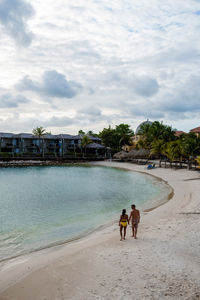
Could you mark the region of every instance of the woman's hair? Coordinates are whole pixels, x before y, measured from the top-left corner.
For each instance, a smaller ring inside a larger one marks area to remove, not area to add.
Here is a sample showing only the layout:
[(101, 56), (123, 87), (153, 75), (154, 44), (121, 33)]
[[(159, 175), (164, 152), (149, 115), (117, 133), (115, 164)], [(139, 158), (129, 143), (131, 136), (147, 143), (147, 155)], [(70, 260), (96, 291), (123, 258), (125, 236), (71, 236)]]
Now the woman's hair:
[(123, 217), (126, 213), (126, 209), (123, 209), (122, 212)]

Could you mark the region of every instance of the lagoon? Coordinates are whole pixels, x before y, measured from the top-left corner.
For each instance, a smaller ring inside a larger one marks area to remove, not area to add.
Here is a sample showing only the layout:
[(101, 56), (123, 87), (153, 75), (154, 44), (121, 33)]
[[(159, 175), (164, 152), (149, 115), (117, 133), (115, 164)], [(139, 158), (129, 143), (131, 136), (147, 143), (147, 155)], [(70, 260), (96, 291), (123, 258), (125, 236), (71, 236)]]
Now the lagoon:
[(56, 167), (27, 167), (5, 168), (0, 168), (0, 261), (31, 252), (54, 245), (63, 243), (75, 238), (85, 235), (101, 226), (117, 220), (123, 208), (129, 209), (131, 204), (135, 203), (139, 209), (149, 208), (158, 204), (161, 198), (167, 195), (168, 191), (168, 187), (161, 181), (149, 176), (140, 173), (127, 171), (120, 169), (106, 167), (92, 166), (74, 166)]

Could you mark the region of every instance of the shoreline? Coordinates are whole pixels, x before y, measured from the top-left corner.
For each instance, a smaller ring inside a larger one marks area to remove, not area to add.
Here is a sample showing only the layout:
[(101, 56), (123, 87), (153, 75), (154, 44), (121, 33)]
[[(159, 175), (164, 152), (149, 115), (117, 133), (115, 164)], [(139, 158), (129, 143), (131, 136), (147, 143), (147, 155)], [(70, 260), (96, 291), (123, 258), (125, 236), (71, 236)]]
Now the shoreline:
[(69, 161), (66, 160), (64, 161), (39, 160), (18, 160), (20, 161), (15, 160), (3, 161), (0, 160), (0, 168), (15, 167), (24, 167), (43, 166), (41, 167), (48, 166), (64, 166), (89, 165), (90, 162), (88, 161), (77, 161), (73, 160)]
[[(104, 223), (95, 228), (92, 228), (83, 233), (74, 236), (66, 240), (64, 240), (57, 242), (51, 243), (45, 246), (38, 248), (35, 249), (31, 251), (22, 253), (15, 256), (13, 256), (6, 258), (0, 259), (0, 270), (2, 265), (8, 263), (12, 263), (12, 261), (18, 259), (22, 259), (23, 261), (23, 257), (28, 256), (33, 254), (47, 249), (51, 249), (53, 251), (54, 248), (60, 246), (64, 246), (72, 243), (75, 241), (80, 240), (86, 237), (91, 235), (96, 232), (102, 231), (104, 229), (113, 226), (115, 223), (116, 225), (118, 221), (117, 214), (115, 220)], [(142, 209), (141, 212), (149, 212), (163, 205), (167, 202), (172, 198), (174, 193), (173, 189), (166, 181), (161, 178), (158, 177), (141, 171), (137, 171), (131, 170), (127, 168), (117, 167), (113, 167), (111, 168), (116, 168), (125, 171), (140, 173), (140, 174), (149, 176), (154, 178), (158, 181), (165, 185), (168, 190), (165, 195), (161, 198), (159, 197), (157, 201), (158, 203), (151, 206), (151, 201), (147, 201), (147, 208), (149, 205), (149, 208)], [(106, 166), (102, 165), (100, 166), (94, 162), (90, 163), (91, 164), (78, 164), (78, 166), (89, 166), (106, 167), (110, 168), (112, 166)], [(51, 165), (42, 165), (45, 166), (53, 166)], [(21, 167), (25, 167), (22, 165), (18, 166)], [(26, 165), (31, 167), (33, 166), (31, 165)], [(60, 165), (63, 166), (68, 166), (66, 165)], [(69, 165), (72, 166), (73, 164)], [(52, 165), (55, 166), (57, 165)]]
[[(95, 162), (91, 165), (121, 166), (160, 177), (169, 183), (174, 190), (174, 196), (171, 200), (153, 210), (142, 213), (142, 221), (139, 227), (138, 240), (130, 239), (130, 229), (128, 228), (127, 240), (120, 243), (118, 229), (115, 224), (98, 232), (93, 233), (84, 238), (62, 246), (57, 246), (52, 250), (43, 250), (22, 261), (17, 260), (0, 271), (0, 275), (3, 279), (0, 284), (0, 299), (77, 299), (83, 300), (94, 299), (132, 299), (132, 294), (137, 299), (179, 299), (181, 293), (188, 299), (195, 299), (199, 297), (200, 281), (198, 277), (199, 269), (198, 265), (200, 249), (200, 239), (199, 234), (200, 230), (199, 219), (200, 204), (199, 197), (200, 188), (198, 182), (200, 174), (196, 173), (194, 179), (194, 173), (186, 170), (155, 169), (150, 171), (144, 170), (144, 166), (138, 166), (126, 163), (104, 162)], [(185, 232), (185, 223), (190, 232)]]

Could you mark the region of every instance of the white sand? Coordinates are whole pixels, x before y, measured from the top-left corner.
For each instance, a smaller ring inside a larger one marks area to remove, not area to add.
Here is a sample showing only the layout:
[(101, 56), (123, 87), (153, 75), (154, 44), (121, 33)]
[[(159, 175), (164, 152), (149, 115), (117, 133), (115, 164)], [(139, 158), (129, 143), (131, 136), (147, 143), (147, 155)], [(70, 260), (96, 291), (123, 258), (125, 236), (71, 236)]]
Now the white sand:
[(56, 300), (67, 299), (86, 300), (95, 299), (122, 300), (161, 299), (200, 299), (200, 173), (194, 171), (163, 169), (158, 168), (148, 171), (144, 167), (126, 163), (101, 162), (97, 165), (115, 166), (148, 173), (160, 177), (169, 183), (174, 188), (174, 197), (167, 203), (147, 213), (142, 213), (141, 223), (139, 228), (137, 241), (131, 237), (131, 230), (129, 226), (126, 241), (120, 242), (119, 237), (119, 229), (117, 224), (104, 229), (80, 240), (62, 246), (56, 247), (16, 259), (1, 266), (0, 275), (0, 299), (31, 300), (42, 300), (49, 299)]

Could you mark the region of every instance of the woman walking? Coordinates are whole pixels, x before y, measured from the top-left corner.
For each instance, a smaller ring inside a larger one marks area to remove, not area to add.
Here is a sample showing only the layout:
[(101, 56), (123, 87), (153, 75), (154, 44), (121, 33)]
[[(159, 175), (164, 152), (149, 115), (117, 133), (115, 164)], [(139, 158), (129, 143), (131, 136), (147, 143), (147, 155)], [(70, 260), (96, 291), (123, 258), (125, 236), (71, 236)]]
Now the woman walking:
[[(122, 211), (122, 215), (120, 217), (119, 224), (120, 228), (120, 232), (121, 240), (122, 242), (122, 238), (123, 239), (125, 240), (126, 232), (127, 225), (129, 224), (129, 219), (127, 214), (126, 213), (126, 209), (123, 209)], [(121, 237), (123, 236), (123, 238)]]

